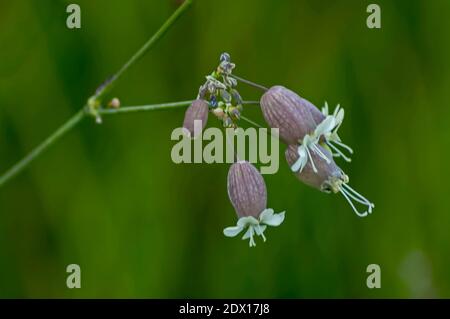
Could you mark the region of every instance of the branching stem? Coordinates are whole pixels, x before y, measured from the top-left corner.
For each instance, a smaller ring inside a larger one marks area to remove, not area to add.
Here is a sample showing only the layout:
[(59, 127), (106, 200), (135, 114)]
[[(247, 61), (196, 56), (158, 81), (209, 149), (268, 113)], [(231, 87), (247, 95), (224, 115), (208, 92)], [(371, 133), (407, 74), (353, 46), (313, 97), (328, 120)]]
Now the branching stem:
[(114, 76), (97, 89), (96, 93), (88, 99), (88, 103), (79, 111), (20, 161), (13, 165), (10, 169), (0, 176), (0, 188), (6, 183), (21, 172), (46, 150), (73, 128), (87, 115), (111, 114), (145, 110), (151, 110), (163, 108), (168, 108), (188, 105), (188, 102), (181, 102), (151, 105), (143, 107), (134, 107), (118, 109), (101, 109), (101, 103), (103, 98), (112, 88), (120, 77), (137, 61), (148, 52), (190, 6), (193, 0), (185, 0), (181, 6), (169, 17), (159, 29), (119, 70)]

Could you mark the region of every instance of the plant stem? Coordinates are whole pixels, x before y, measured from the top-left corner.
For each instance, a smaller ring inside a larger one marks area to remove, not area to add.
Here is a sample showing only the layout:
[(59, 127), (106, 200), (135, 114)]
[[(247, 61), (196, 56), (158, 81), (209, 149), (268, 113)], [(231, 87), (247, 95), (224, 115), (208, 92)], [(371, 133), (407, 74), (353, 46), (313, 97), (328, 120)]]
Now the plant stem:
[(14, 177), (22, 171), (35, 159), (39, 156), (47, 149), (62, 137), (75, 126), (84, 118), (86, 114), (84, 110), (80, 110), (72, 117), (52, 134), (40, 144), (25, 157), (13, 166), (5, 173), (0, 177), (0, 187), (4, 185), (8, 181)]
[(147, 105), (133, 106), (128, 106), (115, 109), (99, 109), (99, 114), (104, 115), (118, 114), (125, 113), (136, 112), (149, 111), (161, 109), (168, 109), (191, 105), (192, 101), (192, 100), (189, 101), (185, 101), (175, 102), (156, 104)]
[(267, 91), (269, 89), (266, 87), (261, 85), (245, 79), (240, 77), (233, 74), (230, 76), (232, 77), (239, 81), (247, 84), (254, 87), (259, 89), (263, 91)]
[(131, 57), (113, 76), (102, 86), (98, 89), (94, 96), (94, 100), (100, 101), (112, 88), (118, 79), (137, 61), (154, 46), (157, 42), (169, 29), (176, 21), (189, 7), (192, 3), (192, 0), (185, 0), (181, 6), (173, 13), (153, 36)]
[[(95, 115), (95, 113), (109, 114), (114, 113), (108, 110), (96, 109), (101, 106), (101, 100), (112, 88), (119, 78), (137, 61), (154, 46), (157, 42), (189, 7), (192, 3), (192, 0), (185, 0), (181, 6), (170, 16), (153, 36), (126, 62), (113, 77), (104, 84), (99, 87), (94, 95), (88, 99), (88, 104), (86, 105), (64, 124), (33, 150), (21, 160), (14, 165), (0, 177), (0, 188), (10, 180), (22, 171), (35, 159), (80, 122), (87, 115)], [(158, 108), (154, 106), (153, 107), (147, 106), (148, 110)], [(136, 111), (139, 110), (135, 107), (127, 111)], [(159, 108), (168, 106), (160, 103)], [(116, 114), (126, 112), (117, 110)], [(170, 103), (173, 108), (175, 103)], [(179, 106), (187, 104), (180, 104)]]
[(262, 128), (264, 127), (246, 117), (241, 115), (241, 119), (242, 119), (252, 125), (258, 128)]
[[(194, 100), (185, 100), (187, 101), (172, 102), (156, 104), (145, 105), (133, 106), (124, 106), (116, 109), (112, 108), (104, 109), (106, 108), (101, 108), (98, 110), (98, 114), (103, 115), (109, 115), (127, 113), (137, 112), (148, 111), (163, 109), (168, 109), (180, 107), (185, 106), (189, 106)], [(242, 105), (259, 105), (259, 101), (242, 101)]]

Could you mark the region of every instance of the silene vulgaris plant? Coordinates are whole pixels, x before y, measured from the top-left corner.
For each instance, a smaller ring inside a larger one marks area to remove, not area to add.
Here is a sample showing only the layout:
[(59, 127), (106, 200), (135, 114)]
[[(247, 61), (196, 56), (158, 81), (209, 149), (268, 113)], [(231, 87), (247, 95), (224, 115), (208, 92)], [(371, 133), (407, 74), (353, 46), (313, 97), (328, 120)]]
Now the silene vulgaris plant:
[[(335, 163), (334, 158), (340, 157), (346, 161), (350, 162), (349, 154), (353, 154), (353, 150), (341, 141), (338, 130), (344, 119), (344, 110), (338, 105), (333, 113), (329, 112), (328, 103), (320, 110), (310, 102), (287, 88), (277, 85), (267, 88), (234, 75), (235, 64), (231, 62), (230, 54), (224, 53), (220, 57), (220, 63), (216, 70), (206, 77), (206, 81), (200, 88), (197, 98), (186, 111), (183, 126), (188, 137), (193, 136), (194, 121), (201, 121), (204, 129), (209, 114), (213, 114), (227, 128), (238, 128), (239, 121), (243, 116), (243, 100), (237, 89), (238, 82), (247, 83), (264, 91), (259, 103), (264, 117), (269, 127), (278, 129), (279, 138), (287, 145), (285, 156), (291, 169), (300, 181), (325, 193), (341, 193), (358, 216), (364, 217), (373, 212), (374, 205), (348, 185), (349, 178)], [(253, 165), (236, 157), (236, 161), (230, 168), (228, 175), (228, 195), (239, 218), (236, 226), (224, 228), (224, 236), (233, 237), (244, 231), (243, 239), (249, 239), (249, 246), (255, 246), (254, 236), (261, 236), (265, 242), (264, 232), (268, 226), (278, 226), (284, 221), (285, 212), (276, 214), (273, 209), (267, 207), (267, 192), (263, 177)], [(356, 205), (362, 205), (364, 209), (358, 209)]]
[[(348, 202), (355, 213), (362, 218), (373, 212), (374, 205), (348, 185), (350, 179), (337, 165), (333, 159), (340, 158), (349, 162), (353, 150), (341, 141), (338, 131), (344, 119), (344, 110), (338, 105), (331, 114), (327, 104), (320, 110), (310, 102), (287, 88), (277, 85), (267, 88), (237, 76), (233, 72), (235, 66), (228, 53), (221, 54), (218, 67), (210, 74), (206, 76), (205, 81), (200, 87), (195, 100), (136, 106), (122, 106), (118, 98), (112, 98), (105, 104), (105, 98), (116, 83), (132, 65), (151, 49), (191, 4), (193, 0), (186, 0), (160, 28), (116, 73), (100, 86), (77, 113), (21, 160), (0, 176), (0, 188), (28, 166), (28, 165), (85, 118), (91, 118), (101, 125), (103, 116), (123, 113), (175, 108), (189, 106), (186, 110), (182, 130), (186, 138), (195, 140), (207, 124), (208, 117), (212, 116), (219, 120), (225, 129), (238, 130), (241, 119), (259, 127), (259, 125), (243, 116), (244, 106), (251, 104), (260, 105), (263, 116), (268, 126), (286, 146), (286, 161), (297, 178), (307, 185), (326, 193), (340, 193)], [(229, 170), (227, 186), (229, 197), (238, 217), (236, 225), (225, 228), (223, 232), (225, 236), (232, 237), (242, 234), (242, 239), (248, 240), (251, 247), (256, 245), (255, 237), (260, 237), (266, 242), (266, 228), (279, 226), (285, 219), (285, 211), (277, 213), (271, 208), (267, 208), (267, 189), (261, 173), (249, 162), (235, 155)], [(248, 84), (264, 92), (258, 102), (243, 100), (237, 89), (239, 83)]]

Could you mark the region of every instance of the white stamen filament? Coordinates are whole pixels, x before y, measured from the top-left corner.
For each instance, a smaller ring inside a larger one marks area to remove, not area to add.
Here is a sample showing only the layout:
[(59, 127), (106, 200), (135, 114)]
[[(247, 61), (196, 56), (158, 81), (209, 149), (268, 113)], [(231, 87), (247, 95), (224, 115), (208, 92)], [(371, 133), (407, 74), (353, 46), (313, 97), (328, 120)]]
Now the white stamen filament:
[[(367, 216), (367, 215), (372, 213), (372, 208), (374, 208), (375, 207), (373, 203), (369, 202), (368, 200), (358, 193), (348, 185), (346, 184), (342, 184), (342, 185), (339, 189), (342, 194), (351, 206), (354, 211), (358, 216), (363, 217)], [(368, 207), (367, 211), (365, 211), (362, 213), (358, 211), (353, 203), (352, 199), (355, 201)]]
[(314, 172), (317, 173), (318, 171), (315, 165), (311, 155), (308, 147), (305, 147), (305, 149), (307, 153), (309, 159)]
[[(369, 201), (355, 190), (352, 188), (347, 184), (343, 184), (344, 187), (351, 193), (353, 193), (353, 196), (351, 197), (355, 196), (359, 198), (361, 203), (365, 204), (373, 208), (375, 207), (375, 205)], [(371, 208), (370, 211), (371, 213)], [(356, 198), (355, 199), (356, 201)]]
[(261, 237), (262, 237), (264, 242), (266, 241), (266, 238), (261, 228), (260, 224), (258, 224), (259, 233)]
[(256, 244), (253, 237), (254, 233), (254, 231), (253, 226), (249, 226), (250, 235), (249, 246), (252, 247), (256, 246)]
[(353, 152), (352, 148), (351, 148), (347, 145), (335, 139), (334, 138), (332, 142), (335, 143), (340, 146), (344, 148), (349, 151), (350, 154), (353, 154)]
[(337, 157), (342, 157), (345, 161), (350, 162), (351, 162), (351, 159), (348, 157), (341, 151), (329, 141), (327, 141), (326, 144), (336, 152), (336, 154), (332, 154)]
[(313, 144), (311, 145), (313, 150), (313, 151), (323, 159), (329, 164), (330, 163), (330, 159), (317, 147), (317, 144)]

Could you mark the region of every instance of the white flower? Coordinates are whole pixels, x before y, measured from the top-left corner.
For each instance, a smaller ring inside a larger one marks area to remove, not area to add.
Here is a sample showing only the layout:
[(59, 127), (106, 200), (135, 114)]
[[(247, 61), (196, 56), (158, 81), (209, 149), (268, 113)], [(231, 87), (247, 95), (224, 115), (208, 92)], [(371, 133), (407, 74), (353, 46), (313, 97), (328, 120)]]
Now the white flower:
[(314, 172), (317, 173), (317, 169), (315, 165), (311, 155), (311, 151), (313, 152), (323, 159), (328, 163), (330, 162), (329, 158), (317, 147), (321, 134), (321, 132), (327, 130), (328, 126), (333, 124), (333, 119), (327, 117), (322, 123), (317, 126), (313, 134), (306, 134), (300, 144), (298, 148), (298, 153), (299, 157), (297, 161), (292, 165), (291, 170), (295, 172), (300, 171), (301, 173), (309, 159)]
[(313, 171), (317, 173), (317, 170), (311, 155), (311, 151), (315, 153), (320, 157), (329, 163), (329, 159), (317, 146), (322, 137), (329, 148), (333, 156), (340, 157), (349, 162), (352, 160), (344, 154), (336, 145), (343, 147), (353, 155), (353, 150), (348, 146), (341, 142), (341, 140), (337, 133), (338, 130), (344, 119), (344, 111), (338, 104), (331, 116), (329, 112), (327, 101), (322, 109), (322, 113), (325, 117), (323, 121), (317, 126), (312, 134), (306, 134), (298, 147), (298, 153), (299, 157), (297, 161), (292, 165), (291, 169), (295, 172), (299, 171), (301, 172), (309, 160), (311, 163)]
[(326, 144), (331, 148), (333, 156), (337, 157), (341, 157), (348, 162), (352, 160), (344, 154), (341, 150), (339, 150), (337, 146), (339, 146), (347, 150), (351, 154), (353, 154), (353, 150), (350, 147), (343, 143), (337, 133), (338, 130), (343, 121), (344, 117), (344, 109), (338, 104), (335, 109), (332, 115), (329, 115), (328, 105), (326, 101), (325, 104), (321, 111), (326, 118), (321, 124), (326, 121), (330, 117), (334, 119), (333, 126), (327, 126), (327, 129), (322, 131), (321, 133), (324, 137)]
[(253, 237), (255, 234), (262, 237), (265, 242), (266, 238), (264, 235), (264, 231), (266, 230), (267, 226), (271, 226), (275, 227), (280, 225), (284, 220), (285, 216), (285, 212), (278, 213), (274, 213), (274, 209), (264, 209), (259, 216), (259, 220), (252, 216), (241, 217), (238, 221), (236, 226), (228, 227), (223, 230), (224, 235), (228, 237), (235, 237), (245, 229), (247, 229), (242, 238), (244, 240), (249, 238), (249, 246), (251, 247), (256, 246), (256, 244)]

